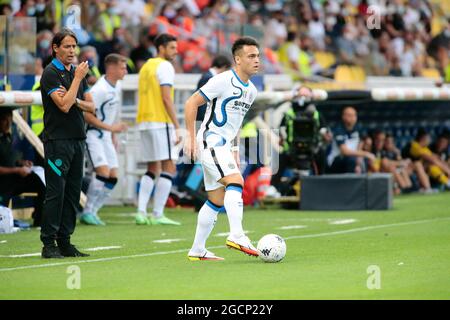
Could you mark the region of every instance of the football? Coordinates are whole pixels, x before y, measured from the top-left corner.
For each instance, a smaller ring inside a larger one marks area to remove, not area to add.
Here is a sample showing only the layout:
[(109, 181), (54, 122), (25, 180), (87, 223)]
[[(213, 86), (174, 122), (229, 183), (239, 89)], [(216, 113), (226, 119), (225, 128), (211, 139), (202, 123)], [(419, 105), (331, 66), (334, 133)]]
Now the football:
[(269, 234), (262, 237), (257, 244), (257, 248), (260, 254), (259, 257), (265, 262), (270, 262), (272, 263), (281, 261), (285, 257), (286, 251), (286, 244), (284, 239), (278, 235), (274, 234)]

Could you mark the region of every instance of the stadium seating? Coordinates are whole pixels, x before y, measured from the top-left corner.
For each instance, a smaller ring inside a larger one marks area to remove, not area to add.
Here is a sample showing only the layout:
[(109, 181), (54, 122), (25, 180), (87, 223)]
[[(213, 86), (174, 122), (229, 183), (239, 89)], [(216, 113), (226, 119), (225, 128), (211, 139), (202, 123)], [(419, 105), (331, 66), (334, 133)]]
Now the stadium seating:
[(422, 70), (422, 75), (423, 77), (432, 78), (437, 80), (441, 79), (441, 74), (440, 76), (439, 70), (438, 70), (434, 68), (426, 68)]
[(366, 76), (363, 68), (359, 66), (358, 66), (341, 65), (336, 68), (334, 76), (335, 81), (340, 82), (345, 82), (364, 83), (366, 78)]
[(333, 53), (329, 52), (321, 51), (316, 51), (314, 54), (314, 58), (319, 65), (324, 69), (328, 69), (329, 68), (336, 63), (336, 58)]

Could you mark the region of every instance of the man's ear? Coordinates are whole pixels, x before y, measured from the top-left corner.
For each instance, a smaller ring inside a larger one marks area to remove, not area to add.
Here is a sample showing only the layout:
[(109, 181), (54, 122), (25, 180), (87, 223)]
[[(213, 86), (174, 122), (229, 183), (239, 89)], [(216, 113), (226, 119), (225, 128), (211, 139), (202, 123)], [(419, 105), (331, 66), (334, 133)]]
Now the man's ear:
[(236, 65), (240, 64), (240, 56), (236, 55), (235, 57), (234, 55), (234, 58)]

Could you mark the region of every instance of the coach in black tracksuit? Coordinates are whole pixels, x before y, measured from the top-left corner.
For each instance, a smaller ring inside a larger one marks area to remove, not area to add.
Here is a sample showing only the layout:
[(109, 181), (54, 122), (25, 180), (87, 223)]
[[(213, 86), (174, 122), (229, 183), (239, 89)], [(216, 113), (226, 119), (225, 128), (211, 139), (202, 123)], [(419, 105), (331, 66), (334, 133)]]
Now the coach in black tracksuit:
[(44, 129), (43, 136), (45, 156), (45, 162), (46, 192), (41, 230), (41, 239), (43, 243), (42, 258), (80, 257), (88, 255), (77, 250), (70, 242), (70, 238), (75, 229), (77, 208), (80, 198), (83, 170), (85, 143), (85, 126), (83, 111), (93, 113), (95, 109), (91, 95), (87, 92), (88, 86), (85, 77), (89, 69), (87, 62), (81, 62), (76, 68), (71, 64), (74, 58), (77, 41), (75, 34), (66, 28), (54, 36), (52, 43), (53, 55), (54, 59), (44, 70), (41, 80), (41, 92), (44, 109)]

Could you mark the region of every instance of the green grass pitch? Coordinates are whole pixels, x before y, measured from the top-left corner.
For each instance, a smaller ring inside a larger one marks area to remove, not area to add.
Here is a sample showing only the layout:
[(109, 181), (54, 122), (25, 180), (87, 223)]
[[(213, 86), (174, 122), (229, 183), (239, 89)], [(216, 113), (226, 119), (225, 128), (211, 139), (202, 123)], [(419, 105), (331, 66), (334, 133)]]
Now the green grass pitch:
[[(182, 226), (135, 226), (132, 207), (105, 207), (100, 214), (106, 223), (106, 227), (77, 226), (72, 242), (81, 250), (103, 247), (103, 250), (91, 251), (91, 257), (56, 260), (45, 260), (34, 254), (41, 251), (38, 230), (31, 230), (9, 235), (0, 235), (0, 299), (272, 299), (450, 299), (450, 197), (448, 193), (428, 196), (412, 195), (395, 198), (393, 211), (325, 212), (289, 211), (271, 208), (263, 209), (244, 209), (244, 228), (249, 231), (248, 236), (255, 242), (265, 234), (276, 233), (287, 239), (287, 255), (281, 263), (269, 264), (224, 247), (228, 223), (226, 216), (221, 214), (207, 244), (212, 251), (227, 260), (190, 262), (186, 256), (193, 240), (197, 215), (190, 209), (167, 209), (168, 216), (182, 222)], [(71, 284), (79, 284), (79, 289), (71, 289)]]

